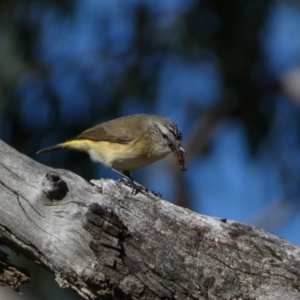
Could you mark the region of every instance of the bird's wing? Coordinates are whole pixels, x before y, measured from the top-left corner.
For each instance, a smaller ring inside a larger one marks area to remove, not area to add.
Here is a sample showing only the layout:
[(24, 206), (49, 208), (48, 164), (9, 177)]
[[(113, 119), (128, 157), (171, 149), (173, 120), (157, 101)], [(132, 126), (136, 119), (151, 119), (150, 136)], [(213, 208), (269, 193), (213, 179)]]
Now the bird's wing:
[(131, 122), (134, 120), (127, 120), (125, 128), (122, 121), (121, 118), (106, 122), (86, 130), (71, 140), (86, 139), (96, 141), (106, 141), (115, 143), (126, 144), (134, 140), (135, 140), (137, 130), (134, 127), (135, 123)]

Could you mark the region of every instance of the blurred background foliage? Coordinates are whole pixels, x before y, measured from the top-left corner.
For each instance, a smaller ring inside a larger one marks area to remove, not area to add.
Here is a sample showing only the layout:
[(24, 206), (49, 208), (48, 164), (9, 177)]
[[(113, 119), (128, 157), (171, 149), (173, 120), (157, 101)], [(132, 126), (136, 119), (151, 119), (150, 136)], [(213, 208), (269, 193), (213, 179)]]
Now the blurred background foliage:
[[(183, 143), (188, 153), (188, 173), (180, 173), (172, 157), (135, 172), (133, 178), (159, 193), (166, 199), (204, 214), (241, 221), (261, 227), (300, 246), (300, 106), (300, 7), (298, 1), (242, 0), (229, 1), (207, 0), (167, 0), (163, 1), (145, 0), (51, 0), (11, 0), (0, 2), (0, 138), (21, 152), (49, 166), (71, 170), (87, 179), (105, 177), (119, 178), (103, 166), (91, 163), (86, 154), (68, 151), (57, 152), (37, 157), (35, 152), (42, 148), (65, 140), (96, 124), (120, 116), (136, 113), (151, 113), (168, 116), (181, 127), (184, 139)], [(33, 272), (33, 284), (27, 286), (21, 299), (75, 299), (74, 293), (55, 288), (55, 282), (39, 269)], [(19, 299), (17, 295), (3, 289), (6, 299)]]

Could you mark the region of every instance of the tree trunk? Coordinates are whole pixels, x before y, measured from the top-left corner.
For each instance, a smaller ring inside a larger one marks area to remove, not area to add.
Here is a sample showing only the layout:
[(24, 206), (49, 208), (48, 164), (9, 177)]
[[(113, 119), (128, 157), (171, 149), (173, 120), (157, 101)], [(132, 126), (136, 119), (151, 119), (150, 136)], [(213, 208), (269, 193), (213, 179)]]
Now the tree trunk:
[(256, 299), (300, 299), (300, 249), (293, 245), (262, 230), (233, 221), (222, 220), (197, 214), (187, 209), (180, 208), (145, 191), (132, 196), (131, 188), (112, 180), (102, 179), (90, 184), (77, 175), (65, 170), (55, 170), (40, 164), (21, 154), (0, 141), (0, 243), (14, 250), (54, 272), (60, 286), (73, 288), (85, 299)]

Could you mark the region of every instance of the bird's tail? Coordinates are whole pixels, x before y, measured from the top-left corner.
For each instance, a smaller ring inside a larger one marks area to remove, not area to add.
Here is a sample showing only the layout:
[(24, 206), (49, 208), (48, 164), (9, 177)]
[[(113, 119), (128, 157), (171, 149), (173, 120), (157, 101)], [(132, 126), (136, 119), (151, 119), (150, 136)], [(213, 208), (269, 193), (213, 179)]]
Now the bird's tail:
[(51, 146), (38, 151), (38, 152), (35, 153), (37, 154), (41, 154), (53, 151), (62, 149), (64, 148), (63, 144), (56, 144), (58, 145)]
[(88, 140), (80, 140), (72, 139), (74, 140), (69, 140), (65, 142), (52, 146), (48, 147), (37, 152), (37, 154), (41, 154), (46, 153), (52, 151), (63, 149), (71, 149), (79, 151), (84, 151), (89, 152), (87, 151), (91, 148), (90, 144), (94, 143), (93, 142)]

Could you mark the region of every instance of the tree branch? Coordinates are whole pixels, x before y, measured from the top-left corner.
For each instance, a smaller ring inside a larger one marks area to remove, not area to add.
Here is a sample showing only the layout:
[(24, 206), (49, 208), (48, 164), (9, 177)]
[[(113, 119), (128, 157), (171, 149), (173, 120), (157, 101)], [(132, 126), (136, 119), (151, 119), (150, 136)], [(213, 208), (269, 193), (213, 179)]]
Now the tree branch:
[(0, 250), (0, 286), (8, 286), (12, 287), (15, 291), (19, 292), (19, 288), (21, 284), (29, 282), (29, 274), (27, 270), (20, 268), (17, 267), (10, 262), (6, 253)]
[(56, 279), (61, 287), (71, 287), (86, 299), (300, 299), (300, 249), (293, 245), (262, 230), (232, 221), (223, 221), (210, 217), (200, 215), (162, 200), (151, 193), (144, 192), (131, 196), (131, 188), (112, 180), (102, 179), (89, 184), (77, 175), (65, 170), (55, 170), (40, 164), (21, 154), (0, 141), (0, 243), (17, 251), (55, 273)]

